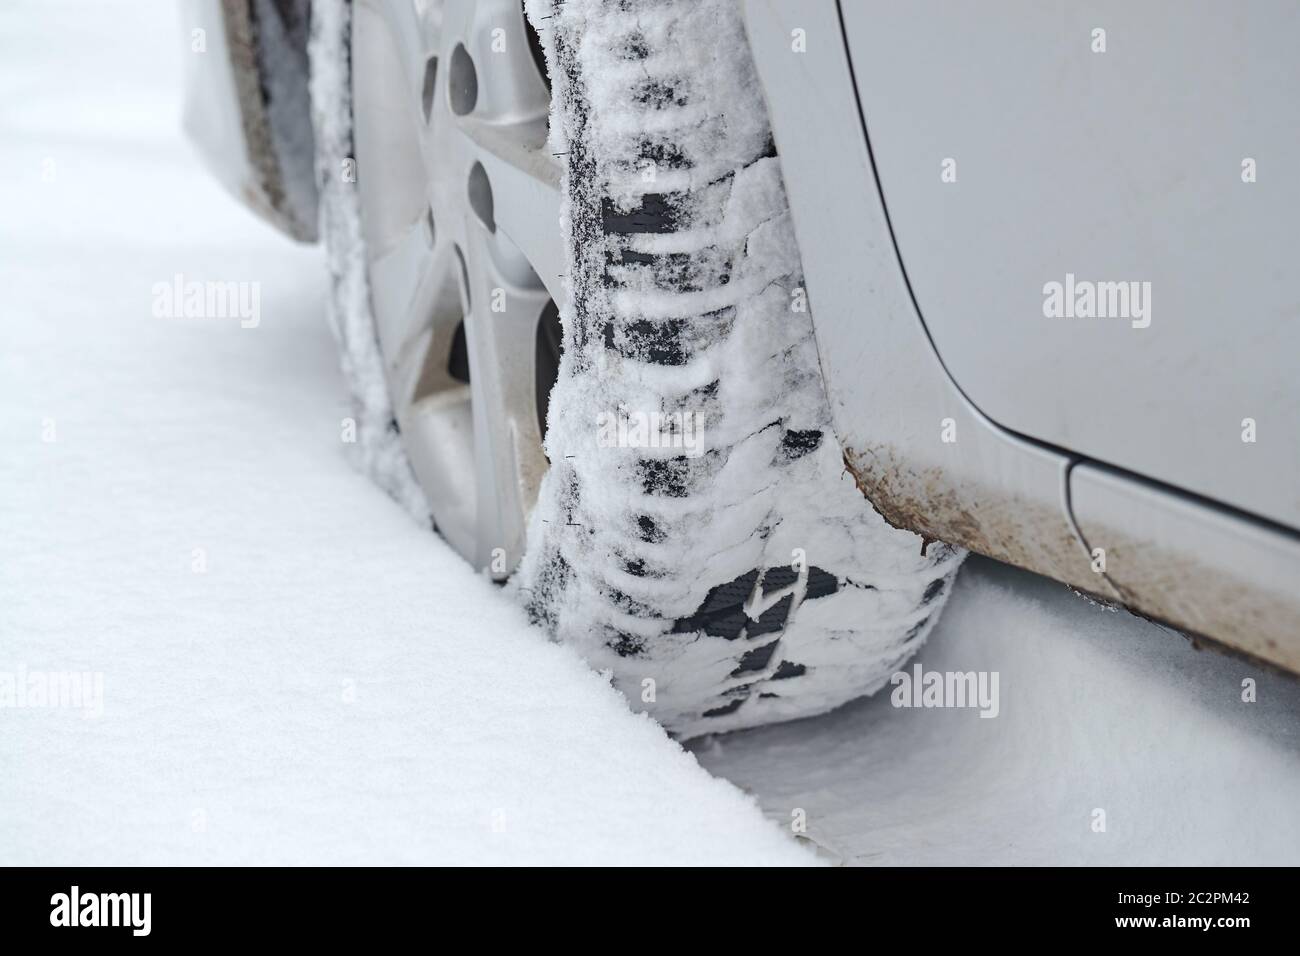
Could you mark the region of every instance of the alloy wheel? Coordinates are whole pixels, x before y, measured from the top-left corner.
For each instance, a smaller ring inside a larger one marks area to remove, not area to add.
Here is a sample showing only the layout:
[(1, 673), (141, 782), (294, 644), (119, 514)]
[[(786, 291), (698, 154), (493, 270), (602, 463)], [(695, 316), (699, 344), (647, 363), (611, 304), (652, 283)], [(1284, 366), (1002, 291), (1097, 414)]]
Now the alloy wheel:
[(557, 369), (563, 253), (559, 216), (559, 163), (546, 149), (549, 94), (537, 57), (538, 45), (516, 0), (356, 0), (353, 17), (352, 54), (354, 146), (371, 303), (390, 393), (403, 441), (440, 533), (472, 564), (504, 579), (524, 552), (527, 521), (548, 463), (542, 448), (546, 400)]

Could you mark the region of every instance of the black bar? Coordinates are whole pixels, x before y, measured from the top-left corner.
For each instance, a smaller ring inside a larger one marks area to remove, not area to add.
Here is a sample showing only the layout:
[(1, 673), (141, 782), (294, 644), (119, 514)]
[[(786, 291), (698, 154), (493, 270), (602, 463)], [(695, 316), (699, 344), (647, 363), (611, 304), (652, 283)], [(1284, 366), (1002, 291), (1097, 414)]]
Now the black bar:
[[(485, 945), (522, 932), (540, 946), (579, 934), (590, 942), (640, 939), (658, 950), (696, 948), (706, 938), (734, 944), (761, 925), (780, 933), (801, 928), (807, 945), (830, 945), (831, 934), (861, 934), (864, 947), (902, 933), (919, 933), (918, 946), (941, 940), (1074, 940), (1099, 938), (1185, 942), (1194, 936), (1230, 944), (1262, 931), (1270, 937), (1293, 928), (1295, 872), (1271, 869), (866, 869), (799, 873), (700, 870), (665, 873), (633, 868), (611, 874), (484, 870), (229, 868), (32, 868), (4, 870), (0, 896), (0, 932), (9, 953), (17, 942), (150, 945), (150, 941), (203, 943), (318, 942), (332, 947), (411, 938), (451, 943), (463, 933)], [(116, 920), (119, 926), (70, 926), (74, 885), (80, 921)]]

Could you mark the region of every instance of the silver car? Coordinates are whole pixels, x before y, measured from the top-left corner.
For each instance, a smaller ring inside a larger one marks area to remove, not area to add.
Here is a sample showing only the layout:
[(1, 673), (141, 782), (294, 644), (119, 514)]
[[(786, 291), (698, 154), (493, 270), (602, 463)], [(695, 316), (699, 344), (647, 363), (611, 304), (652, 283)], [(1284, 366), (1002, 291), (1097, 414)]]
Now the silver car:
[(1300, 668), (1300, 303), (1290, 281), (1300, 200), (1300, 128), (1289, 121), (1300, 7), (1292, 3), (802, 0), (226, 0), (191, 0), (187, 16), (221, 55), (192, 58), (187, 123), (214, 171), (237, 195), (294, 238), (325, 243), (333, 292), (331, 317), (353, 396), (357, 461), (476, 567), (507, 583), (535, 620), (609, 673), (631, 701), (684, 737), (817, 713), (880, 688), (932, 629), (967, 549), (1019, 566), (1293, 672)]

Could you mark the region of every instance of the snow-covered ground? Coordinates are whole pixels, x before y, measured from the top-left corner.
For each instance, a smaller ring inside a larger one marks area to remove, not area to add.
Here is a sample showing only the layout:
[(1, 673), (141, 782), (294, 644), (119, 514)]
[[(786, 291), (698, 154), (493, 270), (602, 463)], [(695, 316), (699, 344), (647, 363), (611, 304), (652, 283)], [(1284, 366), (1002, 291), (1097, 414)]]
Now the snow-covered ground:
[[(765, 820), (750, 798), (702, 770), (648, 718), (638, 716), (574, 655), (526, 624), (522, 612), (345, 463), (340, 440), (346, 401), (324, 315), (324, 267), (319, 249), (295, 247), (255, 220), (206, 176), (178, 132), (179, 68), (188, 48), (169, 4), (10, 2), (0, 7), (0, 611), (0, 677), (76, 671), (102, 675), (102, 715), (86, 717), (82, 708), (0, 707), (0, 863), (89, 864), (256, 862), (814, 863), (814, 857)], [(261, 322), (154, 318), (151, 287), (179, 273), (190, 279), (260, 282)]]
[[(566, 649), (546, 642), (508, 599), (346, 464), (339, 433), (347, 402), (324, 317), (322, 253), (284, 241), (217, 189), (178, 134), (179, 71), (187, 46), (169, 5), (12, 0), (0, 6), (0, 651), (0, 700), (5, 676), (87, 671), (103, 678), (88, 707), (0, 706), (0, 864), (184, 862), (813, 862), (813, 856), (783, 833), (801, 809), (809, 836), (831, 859), (862, 863), (1300, 862), (1300, 689), (1294, 681), (1190, 645), (1156, 626), (1088, 604), (1059, 585), (973, 560), (920, 660), (925, 669), (999, 672), (998, 717), (983, 720), (974, 709), (894, 709), (887, 694), (815, 720), (698, 742), (691, 748), (710, 775)], [(174, 278), (260, 282), (261, 322), (154, 318), (152, 288)], [(1257, 703), (1242, 702), (1242, 679), (1256, 680)]]
[[(1123, 612), (1100, 608), (1054, 582), (982, 559), (968, 561), (943, 619), (916, 659), (925, 671), (998, 672), (998, 716), (984, 719), (976, 709), (894, 708), (887, 692), (816, 719), (694, 743), (702, 764), (757, 794), (771, 817), (789, 827), (796, 807), (807, 815), (807, 834), (832, 860), (863, 864), (1006, 864), (1295, 865), (1300, 862), (1300, 689), (1295, 680), (1214, 651), (1196, 649), (1179, 635)], [(1244, 703), (1242, 681), (1253, 679), (1256, 702)]]

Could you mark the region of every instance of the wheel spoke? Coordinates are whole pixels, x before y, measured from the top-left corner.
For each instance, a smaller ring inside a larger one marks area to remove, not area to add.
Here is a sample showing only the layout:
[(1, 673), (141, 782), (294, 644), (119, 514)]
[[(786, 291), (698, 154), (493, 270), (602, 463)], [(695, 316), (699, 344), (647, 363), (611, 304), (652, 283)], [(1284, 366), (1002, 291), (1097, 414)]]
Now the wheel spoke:
[(371, 301), (377, 336), (384, 354), (390, 357), (389, 366), (406, 351), (412, 339), (429, 324), (435, 283), (434, 238), (426, 221), (421, 220), (411, 224), (403, 238), (385, 253), (370, 260)]
[(504, 557), (504, 568), (511, 568), (522, 554), (526, 535), (525, 515), (532, 509), (546, 465), (535, 410), (534, 364), (537, 322), (551, 295), (530, 271), (522, 275), (523, 257), (510, 240), (475, 221), (468, 224), (468, 270), (471, 287), (471, 317), (466, 326), (470, 357), (474, 415), (478, 500), (480, 504), (478, 519), (480, 565), (491, 564), (493, 556)]
[(557, 302), (562, 298), (564, 250), (559, 240), (560, 190), (560, 164), (543, 146), (532, 146), (537, 134), (532, 124), (501, 126), (470, 122), (463, 124), (464, 132), (473, 144), (475, 155), (486, 171), (493, 193), (497, 228), (517, 245)]
[(441, 533), (473, 564), (503, 578), (523, 554), (527, 519), (547, 465), (541, 446), (535, 373), (539, 317), (563, 291), (563, 258), (559, 229), (559, 162), (546, 151), (548, 92), (538, 73), (518, 0), (358, 0), (353, 57), (358, 170), (373, 312), (404, 443)]

